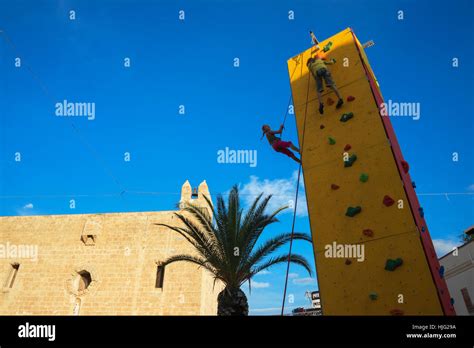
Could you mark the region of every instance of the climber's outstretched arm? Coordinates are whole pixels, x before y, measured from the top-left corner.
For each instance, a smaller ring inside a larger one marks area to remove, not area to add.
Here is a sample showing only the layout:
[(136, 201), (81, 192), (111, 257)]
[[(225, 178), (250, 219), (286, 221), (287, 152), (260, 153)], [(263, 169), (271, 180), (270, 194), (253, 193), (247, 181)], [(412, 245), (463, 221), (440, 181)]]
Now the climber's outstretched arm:
[(270, 130), (269, 133), (274, 134), (281, 134), (284, 127), (285, 126), (281, 125), (279, 130), (277, 131)]

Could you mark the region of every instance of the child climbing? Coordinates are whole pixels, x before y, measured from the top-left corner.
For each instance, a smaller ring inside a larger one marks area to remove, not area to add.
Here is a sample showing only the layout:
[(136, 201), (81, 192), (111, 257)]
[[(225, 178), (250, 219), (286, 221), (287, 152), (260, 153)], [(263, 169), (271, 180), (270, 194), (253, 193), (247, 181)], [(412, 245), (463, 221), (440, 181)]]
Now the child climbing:
[(300, 163), (302, 162), (287, 148), (291, 148), (294, 152), (300, 153), (300, 150), (293, 145), (291, 141), (283, 141), (279, 138), (274, 135), (277, 134), (281, 134), (284, 127), (285, 126), (281, 125), (278, 131), (272, 131), (269, 125), (263, 125), (262, 128), (263, 133), (262, 138), (263, 138), (264, 134), (275, 151), (283, 153), (290, 157), (297, 162)]
[(309, 69), (316, 81), (317, 89), (317, 94), (319, 102), (319, 110), (320, 114), (324, 114), (324, 106), (321, 95), (324, 90), (322, 81), (324, 77), (326, 86), (334, 91), (338, 99), (336, 106), (337, 109), (341, 107), (344, 102), (338, 90), (330, 72), (327, 66), (336, 63), (336, 59), (327, 60), (319, 53), (317, 48), (314, 57), (310, 57), (307, 62), (308, 69)]

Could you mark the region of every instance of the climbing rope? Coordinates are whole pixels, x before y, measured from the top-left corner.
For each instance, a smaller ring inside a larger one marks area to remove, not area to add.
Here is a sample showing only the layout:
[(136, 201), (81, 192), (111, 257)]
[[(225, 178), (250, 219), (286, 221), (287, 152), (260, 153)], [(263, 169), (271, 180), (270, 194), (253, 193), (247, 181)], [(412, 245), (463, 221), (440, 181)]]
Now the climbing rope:
[[(286, 110), (284, 118), (282, 124), (284, 126), (286, 122), (287, 117), (289, 112), (289, 108), (292, 102), (291, 83), (293, 76), (299, 64), (299, 61), (300, 57), (299, 55), (295, 61), (296, 63), (292, 73), (290, 76), (290, 94)], [(284, 127), (283, 127), (280, 137), (282, 137)]]
[[(296, 193), (292, 224), (292, 229), (291, 231), (290, 242), (287, 265), (284, 290), (281, 313), (283, 317), (285, 304), (289, 273), (292, 250), (295, 223), (298, 200), (300, 181), (302, 166), (303, 155), (306, 123), (307, 109), (308, 105), (309, 91), (311, 77), (308, 72), (308, 80), (306, 102), (303, 126), (303, 133), (302, 137), (300, 163), (298, 172)], [(301, 77), (303, 74), (303, 65), (301, 65)]]

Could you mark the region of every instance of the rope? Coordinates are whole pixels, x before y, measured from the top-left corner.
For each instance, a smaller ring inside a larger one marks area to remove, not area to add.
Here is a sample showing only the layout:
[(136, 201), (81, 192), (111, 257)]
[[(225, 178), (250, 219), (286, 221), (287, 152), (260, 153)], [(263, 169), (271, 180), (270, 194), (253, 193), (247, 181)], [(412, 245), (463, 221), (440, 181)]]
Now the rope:
[[(292, 100), (291, 85), (291, 81), (296, 70), (299, 64), (297, 60), (296, 63), (294, 70), (290, 76), (290, 94), (286, 110), (284, 118), (282, 124), (283, 126), (285, 125), (286, 121), (289, 111), (289, 107), (291, 104)], [(284, 128), (285, 127), (283, 127), (282, 131), (280, 135), (280, 139), (282, 137)], [(299, 56), (298, 57), (299, 59)]]
[[(306, 121), (308, 102), (306, 103), (304, 117), (303, 130), (301, 150), (301, 162), (299, 166), (296, 193), (294, 209), (293, 215), (292, 228), (290, 239), (290, 243), (288, 257), (286, 273), (284, 291), (282, 303), (281, 314), (282, 317), (284, 315), (284, 311), (287, 289), (288, 281), (290, 266), (290, 262), (291, 258), (293, 241), (297, 207), (300, 182), (300, 177), (302, 168), (302, 164), (304, 148), (305, 131), (306, 125)], [(306, 99), (308, 101), (309, 95), (310, 79), (310, 74), (308, 74), (307, 96)], [(303, 71), (303, 64), (301, 67), (301, 76)]]

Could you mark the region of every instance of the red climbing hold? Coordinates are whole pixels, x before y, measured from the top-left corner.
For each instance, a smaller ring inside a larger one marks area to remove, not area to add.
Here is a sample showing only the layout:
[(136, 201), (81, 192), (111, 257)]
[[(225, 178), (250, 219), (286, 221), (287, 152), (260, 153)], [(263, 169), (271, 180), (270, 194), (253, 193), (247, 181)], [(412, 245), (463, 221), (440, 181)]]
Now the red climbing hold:
[(350, 102), (354, 101), (355, 99), (355, 97), (350, 95), (350, 96), (347, 97), (347, 101)]
[(325, 127), (322, 123), (320, 126), (320, 129), (324, 129)]
[(390, 314), (394, 316), (400, 316), (404, 315), (404, 311), (400, 309), (392, 309), (391, 311), (390, 309)]
[(350, 150), (352, 148), (350, 144), (346, 144), (344, 148), (344, 152), (345, 150), (346, 152)]
[(371, 229), (364, 229), (363, 232), (364, 235), (368, 237), (373, 237), (374, 233)]
[(334, 104), (336, 102), (331, 98), (329, 97), (327, 100), (327, 104), (330, 106)]
[(383, 199), (383, 204), (388, 207), (394, 204), (395, 201), (389, 196), (387, 195), (385, 195)]
[(345, 264), (347, 265), (349, 265), (353, 262), (349, 259), (346, 259)]
[(335, 184), (331, 184), (331, 188), (332, 190), (336, 190), (340, 188), (341, 187)]
[(405, 174), (408, 173), (409, 169), (409, 164), (405, 161), (403, 160), (402, 159), (401, 164), (403, 168), (403, 170)]

